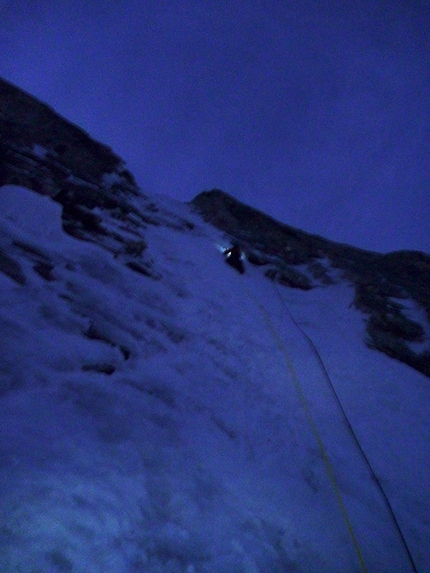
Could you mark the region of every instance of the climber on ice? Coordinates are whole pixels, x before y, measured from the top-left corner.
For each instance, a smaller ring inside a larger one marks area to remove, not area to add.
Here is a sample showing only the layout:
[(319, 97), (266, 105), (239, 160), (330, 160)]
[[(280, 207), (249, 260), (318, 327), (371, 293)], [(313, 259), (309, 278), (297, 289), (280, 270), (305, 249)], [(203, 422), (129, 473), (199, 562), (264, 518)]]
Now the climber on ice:
[(236, 243), (232, 247), (224, 250), (225, 261), (231, 266), (236, 269), (239, 273), (243, 274), (245, 272), (245, 268), (243, 262), (243, 257), (242, 252), (240, 248)]

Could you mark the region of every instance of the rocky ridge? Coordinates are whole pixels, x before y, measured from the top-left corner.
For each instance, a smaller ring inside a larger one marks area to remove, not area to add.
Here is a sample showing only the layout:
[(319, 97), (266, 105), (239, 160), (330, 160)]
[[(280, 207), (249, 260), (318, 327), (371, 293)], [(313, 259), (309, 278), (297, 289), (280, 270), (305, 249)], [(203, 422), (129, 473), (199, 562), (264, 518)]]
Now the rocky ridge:
[[(221, 190), (215, 189), (198, 194), (191, 203), (204, 219), (226, 233), (230, 240), (238, 243), (251, 264), (264, 266), (266, 276), (284, 286), (306, 290), (329, 285), (335, 281), (346, 280), (355, 286), (355, 296), (353, 304), (366, 315), (367, 345), (405, 363), (430, 377), (430, 343), (429, 339), (430, 303), (429, 287), (430, 279), (430, 256), (418, 251), (403, 251), (381, 254), (334, 242), (281, 223), (265, 214), (242, 203)], [(413, 301), (415, 314), (421, 314), (421, 322), (411, 316), (410, 302)], [(332, 269), (338, 270), (338, 279), (333, 278)]]
[[(155, 278), (160, 278), (151, 259), (146, 255), (145, 228), (149, 225), (163, 224), (187, 228), (188, 223), (170, 216), (161, 210), (147, 197), (139, 189), (132, 174), (126, 169), (125, 164), (110, 148), (94, 140), (83, 130), (64, 119), (48, 106), (6, 81), (0, 78), (0, 185), (16, 185), (26, 187), (40, 194), (49, 196), (62, 205), (62, 225), (67, 233), (77, 238), (97, 243), (110, 251), (134, 271)], [(0, 253), (0, 270), (9, 274), (19, 283), (25, 279), (18, 269), (18, 265), (3, 249)], [(40, 263), (38, 254), (38, 267), (47, 275), (50, 263)], [(30, 253), (32, 247), (24, 246)]]

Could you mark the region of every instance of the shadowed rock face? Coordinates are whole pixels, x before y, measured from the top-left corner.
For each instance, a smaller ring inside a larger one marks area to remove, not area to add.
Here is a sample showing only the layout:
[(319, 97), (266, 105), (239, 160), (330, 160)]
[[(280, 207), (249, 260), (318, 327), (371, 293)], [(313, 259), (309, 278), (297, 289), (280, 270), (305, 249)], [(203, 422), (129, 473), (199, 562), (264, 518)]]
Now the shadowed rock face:
[[(265, 276), (285, 286), (305, 290), (324, 285), (328, 285), (334, 281), (329, 269), (337, 269), (341, 277), (355, 285), (354, 305), (367, 315), (367, 345), (397, 359), (430, 376), (430, 341), (426, 340), (425, 329), (429, 327), (430, 315), (430, 256), (417, 251), (402, 251), (385, 254), (376, 253), (333, 242), (278, 222), (272, 218), (238, 201), (223, 191), (217, 189), (201, 193), (190, 202), (204, 219), (226, 233), (230, 239), (240, 244), (251, 264), (266, 266)], [(423, 325), (407, 316), (407, 303), (402, 304), (401, 300), (412, 299), (427, 318)], [(409, 343), (420, 343), (420, 351), (413, 351)]]
[(110, 148), (95, 141), (86, 132), (62, 118), (49, 107), (8, 82), (0, 79), (0, 129), (3, 161), (0, 173), (0, 184), (13, 184), (22, 185), (41, 193), (53, 196), (72, 183), (96, 187), (104, 187), (106, 182), (110, 179), (117, 192), (139, 193), (133, 176), (126, 169), (124, 163)]
[[(146, 247), (142, 234), (148, 223), (159, 224), (153, 217), (156, 208), (140, 191), (131, 173), (126, 169), (123, 161), (108, 147), (94, 140), (84, 131), (61, 117), (49, 107), (8, 82), (0, 79), (0, 186), (9, 184), (23, 186), (43, 195), (47, 195), (63, 206), (62, 217), (63, 229), (73, 237), (97, 243), (124, 259), (125, 264), (139, 266), (139, 271), (156, 278), (158, 274), (151, 270), (151, 260), (145, 260), (142, 254)], [(20, 278), (18, 270), (3, 256), (0, 270), (7, 269), (16, 281)], [(133, 202), (134, 198), (139, 198), (144, 209), (137, 210)], [(39, 267), (39, 271), (48, 276), (48, 269)]]

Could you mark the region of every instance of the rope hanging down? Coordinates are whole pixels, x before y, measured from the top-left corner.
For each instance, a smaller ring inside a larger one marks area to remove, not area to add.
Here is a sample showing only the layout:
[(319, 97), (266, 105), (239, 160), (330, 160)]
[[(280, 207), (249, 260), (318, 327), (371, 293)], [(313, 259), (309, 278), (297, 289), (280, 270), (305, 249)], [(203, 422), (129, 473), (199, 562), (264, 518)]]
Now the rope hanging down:
[(290, 358), (275, 328), (268, 312), (254, 297), (250, 291), (244, 286), (250, 297), (261, 310), (265, 318), (267, 324), (284, 356), (305, 411), (312, 430), (319, 446), (320, 451), (342, 513), (362, 570), (364, 573), (368, 573), (361, 551), (350, 520), (338, 486), (333, 468), (330, 461), (325, 447), (317, 427), (313, 418), (308, 404)]
[(354, 442), (366, 465), (374, 482), (377, 486), (398, 534), (409, 560), (413, 573), (419, 573), (414, 561), (413, 557), (390, 502), (387, 495), (368, 458), (359, 441), (357, 436), (343, 407), (339, 397), (334, 387), (321, 356), (313, 341), (300, 326), (296, 321), (287, 306), (276, 284), (273, 282), (275, 290), (288, 315), (296, 327), (307, 341), (319, 364), (326, 380), (331, 390), (345, 422), (347, 428), (354, 441)]

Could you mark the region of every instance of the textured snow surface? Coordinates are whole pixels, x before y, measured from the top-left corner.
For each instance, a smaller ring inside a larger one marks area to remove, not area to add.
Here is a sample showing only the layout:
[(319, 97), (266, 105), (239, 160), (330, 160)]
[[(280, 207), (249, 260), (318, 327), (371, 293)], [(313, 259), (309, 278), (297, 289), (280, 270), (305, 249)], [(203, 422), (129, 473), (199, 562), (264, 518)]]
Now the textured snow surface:
[[(22, 286), (0, 273), (0, 572), (5, 573), (67, 572), (82, 573), (220, 573), (357, 572), (362, 570), (334, 490), (286, 360), (291, 361), (328, 454), (368, 572), (404, 573), (412, 569), (380, 494), (352, 440), (315, 355), (288, 312), (314, 341), (350, 420), (390, 500), (420, 572), (430, 572), (430, 478), (430, 385), (427, 377), (364, 346), (363, 316), (350, 306), (354, 290), (345, 283), (304, 292), (280, 287), (278, 292), (260, 268), (248, 265), (243, 277), (225, 264), (218, 248), (226, 240), (183, 205), (157, 198), (164, 212), (194, 222), (192, 231), (161, 225), (146, 228), (147, 251), (162, 279), (157, 281), (133, 272), (101, 247), (68, 237), (61, 229), (61, 208), (52, 200), (11, 185), (0, 189), (0, 247), (20, 263), (27, 280)], [(16, 245), (29, 245), (51, 262), (51, 281), (34, 272), (32, 253)]]

